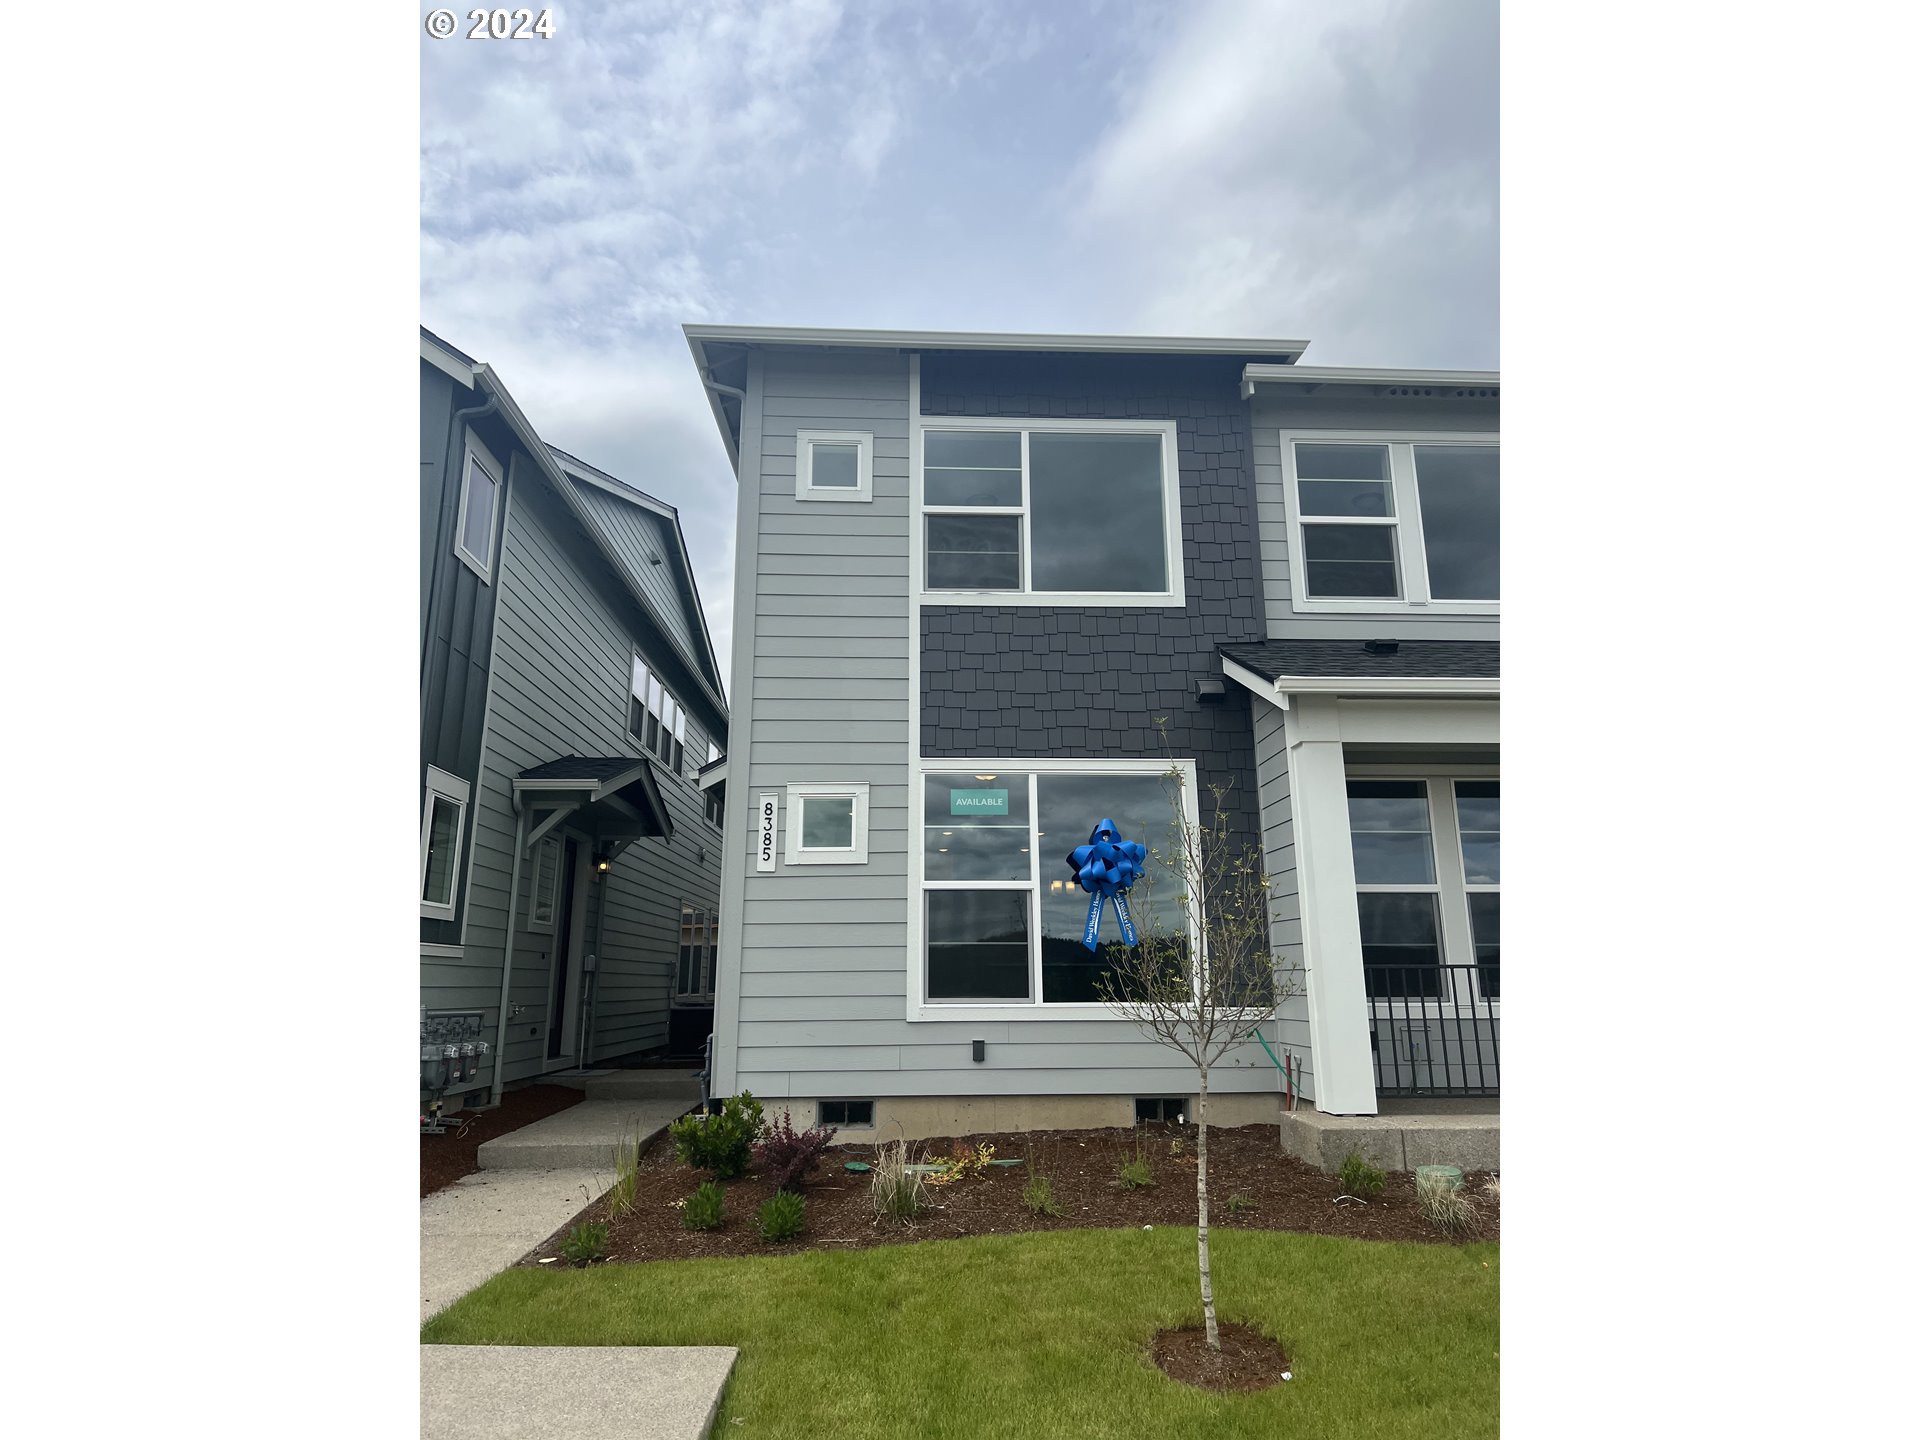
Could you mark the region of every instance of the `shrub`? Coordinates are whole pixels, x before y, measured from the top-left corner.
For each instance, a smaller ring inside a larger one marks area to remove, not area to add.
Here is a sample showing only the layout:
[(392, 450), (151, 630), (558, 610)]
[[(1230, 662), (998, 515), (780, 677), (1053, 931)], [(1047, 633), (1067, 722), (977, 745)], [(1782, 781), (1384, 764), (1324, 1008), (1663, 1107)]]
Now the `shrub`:
[(885, 1146), (876, 1154), (872, 1169), (871, 1190), (876, 1214), (910, 1222), (929, 1202), (922, 1176), (911, 1169), (905, 1141), (897, 1141)]
[(983, 1142), (973, 1147), (967, 1146), (964, 1141), (956, 1141), (950, 1156), (941, 1158), (934, 1162), (939, 1168), (927, 1178), (927, 1183), (939, 1186), (982, 1175), (995, 1155), (994, 1147)]
[(686, 1229), (700, 1231), (718, 1229), (724, 1217), (724, 1192), (718, 1183), (709, 1181), (702, 1184), (682, 1205), (681, 1222)]
[(607, 1197), (609, 1214), (617, 1217), (630, 1214), (635, 1209), (639, 1163), (639, 1143), (637, 1137), (627, 1137), (620, 1140), (615, 1157), (616, 1179)]
[(1416, 1197), (1423, 1215), (1434, 1228), (1444, 1235), (1457, 1238), (1472, 1234), (1477, 1225), (1477, 1214), (1471, 1201), (1443, 1175), (1421, 1175), (1416, 1179)]
[(707, 1170), (719, 1180), (735, 1179), (746, 1171), (754, 1140), (762, 1125), (763, 1108), (747, 1091), (738, 1096), (725, 1099), (717, 1113), (688, 1115), (674, 1122), (669, 1130), (678, 1160), (692, 1168)]
[(1339, 1179), (1344, 1192), (1357, 1198), (1370, 1199), (1377, 1197), (1383, 1188), (1386, 1178), (1385, 1172), (1367, 1162), (1355, 1149), (1349, 1153), (1342, 1163), (1339, 1172)]
[(769, 1121), (763, 1129), (761, 1141), (754, 1147), (753, 1155), (778, 1190), (797, 1189), (819, 1165), (838, 1129), (814, 1127), (797, 1133), (792, 1127), (790, 1112), (783, 1109), (777, 1120)]
[(1256, 1209), (1254, 1202), (1244, 1195), (1236, 1193), (1228, 1197), (1226, 1204), (1227, 1212), (1231, 1215), (1238, 1215), (1251, 1212)]
[(1142, 1154), (1135, 1157), (1119, 1166), (1119, 1184), (1125, 1188), (1130, 1189), (1148, 1188), (1155, 1184), (1150, 1164)]
[(605, 1222), (591, 1221), (574, 1225), (563, 1239), (559, 1248), (563, 1258), (573, 1265), (582, 1266), (606, 1258), (609, 1228)]
[(779, 1190), (759, 1208), (755, 1229), (763, 1242), (771, 1244), (790, 1239), (801, 1233), (805, 1225), (805, 1198), (795, 1192)]
[(1022, 1194), (1022, 1203), (1033, 1214), (1057, 1217), (1064, 1213), (1054, 1198), (1050, 1177), (1036, 1173), (1029, 1177)]

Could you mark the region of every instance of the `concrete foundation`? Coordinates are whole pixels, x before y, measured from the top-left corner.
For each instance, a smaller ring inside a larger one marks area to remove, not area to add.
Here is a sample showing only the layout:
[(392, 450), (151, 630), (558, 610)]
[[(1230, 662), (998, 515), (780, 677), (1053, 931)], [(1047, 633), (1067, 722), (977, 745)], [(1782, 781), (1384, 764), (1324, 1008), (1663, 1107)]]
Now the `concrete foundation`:
[[(870, 1128), (839, 1127), (836, 1143), (858, 1144), (976, 1134), (1088, 1128), (1131, 1128), (1134, 1124), (1134, 1096), (1017, 1096), (876, 1098), (874, 1102), (874, 1125)], [(1284, 1099), (1277, 1094), (1210, 1094), (1208, 1105), (1209, 1125), (1227, 1128), (1250, 1124), (1276, 1124), (1283, 1118)], [(789, 1108), (796, 1128), (817, 1123), (818, 1103), (810, 1099), (765, 1099), (763, 1103), (770, 1116)]]
[(1466, 1171), (1499, 1170), (1499, 1116), (1496, 1110), (1454, 1108), (1415, 1110), (1395, 1106), (1396, 1113), (1367, 1116), (1324, 1115), (1305, 1103), (1294, 1113), (1280, 1119), (1282, 1142), (1288, 1152), (1329, 1173), (1337, 1171), (1348, 1154), (1356, 1151), (1370, 1163), (1388, 1171), (1411, 1171), (1428, 1164), (1450, 1164)]

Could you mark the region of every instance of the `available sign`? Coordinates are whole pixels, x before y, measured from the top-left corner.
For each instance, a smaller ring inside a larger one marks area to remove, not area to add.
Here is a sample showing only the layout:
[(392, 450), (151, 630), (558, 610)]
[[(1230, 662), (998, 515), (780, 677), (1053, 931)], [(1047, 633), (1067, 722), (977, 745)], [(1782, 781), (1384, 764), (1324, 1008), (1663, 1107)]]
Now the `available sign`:
[(953, 789), (950, 793), (950, 816), (994, 815), (1005, 817), (1008, 813), (1008, 789)]

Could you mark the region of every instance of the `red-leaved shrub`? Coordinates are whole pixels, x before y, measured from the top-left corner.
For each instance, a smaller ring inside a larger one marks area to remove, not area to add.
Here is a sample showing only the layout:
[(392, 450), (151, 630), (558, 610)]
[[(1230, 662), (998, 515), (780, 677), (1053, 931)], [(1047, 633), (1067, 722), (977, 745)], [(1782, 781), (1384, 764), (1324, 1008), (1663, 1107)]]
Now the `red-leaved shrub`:
[(778, 1189), (798, 1189), (818, 1165), (837, 1131), (834, 1127), (822, 1129), (817, 1127), (798, 1132), (792, 1127), (790, 1111), (783, 1109), (777, 1119), (769, 1119), (764, 1126), (761, 1139), (754, 1149), (755, 1158)]

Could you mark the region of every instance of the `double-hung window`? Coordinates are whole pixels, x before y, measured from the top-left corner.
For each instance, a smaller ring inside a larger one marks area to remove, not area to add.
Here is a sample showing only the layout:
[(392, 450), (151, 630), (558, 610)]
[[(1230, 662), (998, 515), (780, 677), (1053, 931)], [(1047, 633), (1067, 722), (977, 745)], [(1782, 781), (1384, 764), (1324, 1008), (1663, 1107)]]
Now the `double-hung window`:
[(1499, 784), (1498, 779), (1349, 775), (1347, 793), (1362, 954), (1368, 996), (1465, 1001), (1475, 994), (1491, 1001), (1499, 996)]
[(452, 920), (455, 913), (457, 869), (464, 829), (464, 816), (471, 790), (467, 781), (431, 765), (427, 768), (421, 834), (420, 914), (425, 917)]
[(1421, 609), (1467, 613), (1496, 611), (1499, 598), (1499, 449), (1494, 437), (1407, 437), (1305, 434), (1288, 437), (1282, 450), (1294, 561), (1289, 568), (1295, 608), (1311, 611), (1411, 611)]
[(683, 773), (686, 712), (636, 652), (632, 662), (628, 726), (630, 732), (643, 748), (654, 753), (676, 774)]
[(920, 533), (923, 593), (942, 602), (975, 599), (987, 604), (1183, 604), (1184, 600), (1175, 422), (1169, 421), (985, 421), (943, 417), (928, 420), (920, 435)]
[[(1103, 922), (1101, 948), (1090, 952), (1082, 944), (1090, 897), (1067, 875), (1065, 857), (1104, 819), (1112, 819), (1123, 836), (1164, 854), (1177, 842), (1178, 817), (1164, 765), (1119, 771), (1014, 761), (1009, 764), (928, 771), (920, 778), (922, 990), (929, 1007), (945, 1004), (1098, 1004), (1120, 934), (1110, 907)], [(1149, 860), (1155, 884), (1137, 886), (1129, 897), (1135, 925), (1165, 934), (1192, 935), (1178, 887), (1157, 857)], [(1193, 793), (1192, 765), (1182, 760), (1187, 797)]]

